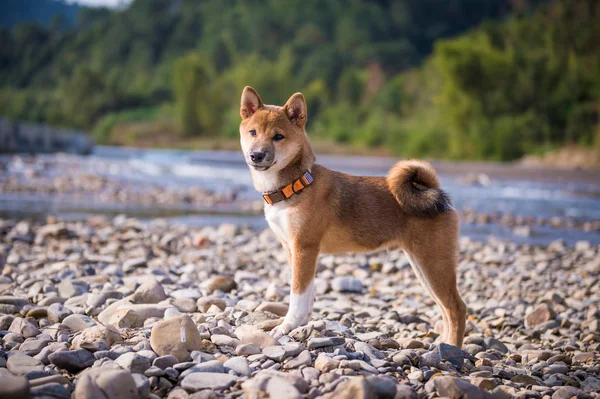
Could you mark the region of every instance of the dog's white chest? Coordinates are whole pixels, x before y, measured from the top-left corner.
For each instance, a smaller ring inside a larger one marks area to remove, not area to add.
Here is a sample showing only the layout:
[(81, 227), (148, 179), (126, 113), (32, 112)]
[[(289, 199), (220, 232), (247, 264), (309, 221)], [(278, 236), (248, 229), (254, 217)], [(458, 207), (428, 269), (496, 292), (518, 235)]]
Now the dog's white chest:
[(274, 232), (279, 239), (281, 241), (287, 244), (289, 243), (289, 222), (290, 212), (286, 204), (277, 204), (273, 205), (267, 205), (265, 208), (265, 216), (268, 223), (270, 227)]

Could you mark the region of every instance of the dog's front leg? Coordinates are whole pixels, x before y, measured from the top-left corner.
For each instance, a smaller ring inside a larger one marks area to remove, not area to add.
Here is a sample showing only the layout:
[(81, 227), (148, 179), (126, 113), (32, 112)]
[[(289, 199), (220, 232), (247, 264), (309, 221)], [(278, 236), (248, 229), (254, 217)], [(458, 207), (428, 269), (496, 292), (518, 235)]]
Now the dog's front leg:
[(282, 324), (273, 330), (272, 334), (276, 339), (287, 334), (296, 327), (307, 324), (311, 317), (314, 300), (314, 286), (313, 282), (314, 278), (319, 249), (317, 245), (303, 246), (295, 245), (290, 248), (290, 253), (292, 272), (292, 276), (289, 308)]

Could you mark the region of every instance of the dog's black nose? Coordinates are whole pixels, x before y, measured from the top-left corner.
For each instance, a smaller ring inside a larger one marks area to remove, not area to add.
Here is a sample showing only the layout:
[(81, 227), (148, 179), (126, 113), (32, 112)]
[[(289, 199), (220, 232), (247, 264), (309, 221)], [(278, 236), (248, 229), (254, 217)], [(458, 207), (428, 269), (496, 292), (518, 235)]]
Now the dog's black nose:
[(256, 163), (258, 163), (262, 161), (265, 157), (266, 154), (263, 152), (251, 152), (250, 155), (251, 160)]

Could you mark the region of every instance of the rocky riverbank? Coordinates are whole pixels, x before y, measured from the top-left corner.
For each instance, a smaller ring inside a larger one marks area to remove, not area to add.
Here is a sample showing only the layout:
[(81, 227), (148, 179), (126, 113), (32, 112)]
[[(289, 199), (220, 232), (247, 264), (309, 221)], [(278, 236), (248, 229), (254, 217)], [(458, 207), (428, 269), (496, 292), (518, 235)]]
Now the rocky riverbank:
[(585, 232), (596, 232), (600, 231), (600, 220), (583, 220), (570, 217), (540, 217), (515, 215), (508, 212), (481, 213), (468, 209), (464, 209), (459, 211), (461, 223), (477, 225), (483, 225), (496, 224), (512, 228), (515, 235), (522, 236), (530, 236), (532, 226), (542, 226), (552, 228), (575, 230), (581, 230)]
[[(44, 156), (20, 156), (0, 157), (0, 214), (9, 215), (16, 210), (27, 217), (33, 208), (40, 214), (48, 213), (65, 215), (71, 212), (82, 214), (100, 214), (110, 212), (119, 212), (141, 217), (175, 216), (192, 213), (200, 214), (213, 213), (262, 216), (264, 202), (250, 185), (250, 181), (234, 183), (230, 180), (214, 182), (220, 171), (202, 171), (202, 167), (186, 172), (193, 177), (189, 180), (176, 176), (176, 171), (165, 172), (165, 163), (124, 160), (118, 157), (86, 158), (62, 154)], [(497, 195), (491, 185), (493, 180), (485, 174), (465, 174), (461, 168), (458, 186), (451, 186), (463, 224), (479, 227), (491, 231), (498, 227), (508, 227), (507, 232), (523, 239), (535, 235), (536, 227), (552, 231), (567, 230), (588, 233), (600, 233), (600, 220), (597, 213), (585, 216), (586, 208), (581, 209), (580, 204), (549, 203), (544, 206), (544, 211), (534, 208), (522, 213), (518, 212), (520, 206), (509, 205), (502, 200), (502, 195)], [(470, 197), (461, 197), (460, 191), (465, 187), (472, 190), (474, 185), (488, 191), (483, 197), (490, 196), (500, 211), (490, 211), (489, 207), (483, 206), (482, 193), (471, 192)], [(587, 185), (579, 192), (565, 184), (565, 187), (573, 197), (592, 200), (598, 197), (598, 186)], [(198, 164), (182, 162), (179, 168), (198, 167)], [(247, 175), (245, 165), (238, 173)], [(546, 208), (555, 211), (547, 214)], [(231, 176), (231, 170), (223, 174)], [(596, 243), (592, 237), (586, 237)]]
[(260, 398), (264, 397), (293, 398), (406, 398), (429, 397), (508, 398), (599, 398), (600, 387), (600, 249), (582, 241), (572, 248), (557, 242), (547, 247), (520, 246), (495, 240), (483, 243), (462, 239), (459, 269), (460, 289), (468, 306), (467, 335), (462, 349), (439, 343), (440, 311), (422, 289), (401, 252), (321, 257), (315, 283), (318, 294), (312, 322), (275, 342), (268, 334), (286, 312), (289, 270), (285, 264), (285, 255), (270, 231), (257, 232), (231, 225), (193, 229), (157, 221), (149, 225), (122, 217), (108, 219), (97, 217), (84, 222), (66, 223), (52, 219), (42, 225), (0, 220), (0, 338), (0, 398), (12, 393), (21, 397), (86, 398), (99, 397), (122, 398)]
[(100, 162), (87, 170), (78, 168), (78, 164), (71, 164), (70, 156), (63, 155), (45, 159), (37, 157), (12, 157), (0, 162), (0, 192), (8, 194), (30, 195), (42, 198), (52, 198), (56, 200), (67, 200), (84, 203), (92, 202), (110, 205), (122, 205), (144, 207), (154, 209), (181, 209), (188, 208), (209, 209), (221, 205), (233, 205), (237, 197), (234, 189), (219, 193), (198, 186), (176, 187), (169, 186), (169, 182), (166, 178), (162, 183), (125, 177), (109, 172), (115, 165), (105, 165)]

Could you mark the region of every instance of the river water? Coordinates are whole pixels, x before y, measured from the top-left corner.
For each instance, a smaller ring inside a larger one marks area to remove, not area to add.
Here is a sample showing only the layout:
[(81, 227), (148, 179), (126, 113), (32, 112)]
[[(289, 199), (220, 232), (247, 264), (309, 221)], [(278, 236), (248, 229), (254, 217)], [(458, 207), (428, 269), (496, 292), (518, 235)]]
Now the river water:
[[(458, 209), (470, 209), (478, 213), (507, 213), (528, 217), (552, 217), (569, 218), (576, 221), (600, 220), (600, 174), (596, 171), (568, 171), (543, 168), (525, 168), (520, 166), (484, 163), (434, 162), (444, 189), (449, 193)], [(57, 163), (63, 166), (53, 169), (55, 175), (67, 170), (122, 180), (125, 184), (152, 185), (176, 189), (191, 187), (201, 187), (220, 192), (236, 191), (240, 203), (261, 199), (251, 186), (250, 176), (241, 153), (220, 151), (155, 150), (97, 146), (92, 156), (40, 155), (39, 160)], [(122, 213), (146, 219), (164, 217), (174, 222), (198, 225), (228, 222), (247, 224), (257, 227), (267, 227), (261, 215), (225, 205), (212, 208), (199, 208), (192, 205), (164, 208), (143, 207), (97, 201), (93, 198), (80, 199), (10, 193), (0, 193), (0, 216), (15, 218), (39, 218), (50, 214), (73, 219), (86, 217), (91, 214), (113, 214)], [(491, 223), (484, 225), (462, 224), (462, 234), (479, 240), (492, 236), (514, 241), (544, 244), (560, 238), (571, 244), (581, 239), (600, 244), (600, 233), (574, 229), (554, 228), (533, 225), (529, 235), (515, 235), (509, 226)], [(318, 162), (330, 168), (358, 175), (385, 175), (396, 160), (392, 158), (324, 156), (318, 156)]]

